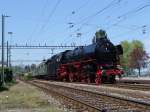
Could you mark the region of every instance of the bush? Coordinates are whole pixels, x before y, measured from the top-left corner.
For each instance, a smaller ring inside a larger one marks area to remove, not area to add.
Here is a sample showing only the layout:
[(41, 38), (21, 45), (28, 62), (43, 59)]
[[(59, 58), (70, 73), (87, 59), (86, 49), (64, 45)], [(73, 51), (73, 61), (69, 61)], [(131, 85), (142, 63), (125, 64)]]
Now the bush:
[(0, 86), (0, 92), (8, 90), (8, 88), (3, 86)]
[(11, 69), (7, 68), (6, 67), (4, 74), (5, 72), (5, 81), (7, 82), (11, 82), (13, 79), (13, 73)]
[(29, 73), (25, 73), (23, 77), (23, 79), (27, 81), (28, 80), (32, 80), (32, 73), (30, 71)]
[[(4, 68), (4, 78), (5, 82), (11, 82), (13, 79), (13, 74), (12, 70), (8, 68)], [(2, 74), (2, 68), (0, 68), (0, 74)], [(0, 82), (0, 86), (2, 83), (2, 82)], [(1, 77), (0, 76), (0, 81), (1, 81)]]

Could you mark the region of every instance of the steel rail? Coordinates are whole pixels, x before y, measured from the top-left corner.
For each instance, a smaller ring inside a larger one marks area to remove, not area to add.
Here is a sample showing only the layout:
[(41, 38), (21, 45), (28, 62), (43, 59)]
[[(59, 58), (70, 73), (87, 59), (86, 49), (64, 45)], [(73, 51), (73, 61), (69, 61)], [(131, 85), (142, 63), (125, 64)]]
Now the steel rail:
[[(145, 102), (141, 101), (137, 101), (132, 99), (128, 99), (121, 97), (117, 96), (119, 97), (111, 95), (103, 93), (99, 93), (91, 91), (81, 89), (77, 88), (79, 89), (75, 88), (68, 87), (61, 85), (54, 85), (55, 87), (59, 87), (60, 88), (61, 87), (71, 89), (73, 90), (85, 92), (95, 95), (95, 94), (98, 95), (111, 98), (126, 102), (129, 102), (133, 104), (133, 102), (135, 106), (136, 104), (136, 106), (141, 107), (141, 106), (146, 108), (150, 108), (150, 103)], [(53, 84), (48, 84), (50, 83), (41, 82), (44, 84), (51, 86), (53, 86)], [(36, 82), (39, 83), (39, 81)]]
[[(111, 95), (108, 94), (95, 92), (81, 89), (77, 88), (79, 89), (75, 88), (73, 88), (61, 85), (56, 85), (54, 86), (61, 87), (77, 90), (87, 92), (93, 94), (101, 95), (106, 96), (108, 97), (117, 99), (126, 101), (131, 102), (138, 104), (140, 104), (146, 106), (150, 106), (150, 103), (145, 102), (141, 101), (136, 101), (132, 99), (128, 99), (121, 97), (117, 96), (119, 97)], [(41, 83), (48, 84), (49, 86), (53, 85), (48, 83), (42, 82), (40, 82)], [(38, 83), (39, 83), (39, 82), (38, 82)]]
[(150, 84), (132, 84), (128, 83), (130, 84), (126, 83), (119, 83), (115, 84), (102, 84), (102, 86), (111, 87), (123, 88), (127, 89), (138, 90), (146, 91), (150, 91)]
[(42, 86), (40, 86), (37, 84), (30, 82), (29, 81), (30, 84), (35, 86), (43, 90), (44, 88), (44, 92), (46, 89), (47, 92), (51, 92), (60, 96), (60, 97), (64, 96), (62, 97), (68, 98), (74, 101), (75, 102), (77, 102), (85, 106), (87, 106), (87, 108), (91, 108), (90, 111), (91, 109), (95, 111), (92, 112), (101, 112), (105, 110), (101, 109), (100, 109), (92, 105), (86, 104), (88, 103), (83, 102), (80, 100), (78, 100), (74, 98), (68, 96), (55, 91), (51, 91), (48, 89)]

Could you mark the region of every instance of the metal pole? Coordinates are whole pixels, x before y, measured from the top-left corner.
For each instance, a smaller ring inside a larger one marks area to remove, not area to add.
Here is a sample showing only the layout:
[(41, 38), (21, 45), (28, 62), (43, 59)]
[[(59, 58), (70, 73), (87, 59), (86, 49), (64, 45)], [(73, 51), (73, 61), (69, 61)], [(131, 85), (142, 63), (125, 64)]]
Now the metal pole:
[(11, 44), (9, 47), (9, 66), (11, 69)]
[(1, 74), (2, 85), (5, 85), (4, 76), (4, 24), (5, 20), (4, 19), (4, 15), (2, 15), (2, 76)]
[(9, 66), (11, 69), (11, 46), (12, 42), (11, 39), (12, 41), (12, 36), (13, 32), (9, 32), (7, 33), (11, 36), (10, 37), (9, 50)]
[(7, 67), (9, 67), (9, 45), (7, 40)]

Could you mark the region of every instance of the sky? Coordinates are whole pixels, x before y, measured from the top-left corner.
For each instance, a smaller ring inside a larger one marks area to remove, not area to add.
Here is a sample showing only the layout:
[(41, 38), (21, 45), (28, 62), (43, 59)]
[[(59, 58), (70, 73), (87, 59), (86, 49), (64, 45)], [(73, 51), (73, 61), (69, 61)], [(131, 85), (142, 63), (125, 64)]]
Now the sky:
[[(29, 45), (44, 45), (45, 43), (48, 45), (71, 45), (73, 42), (76, 45), (86, 45), (90, 44), (95, 32), (100, 29), (104, 29), (107, 33), (110, 40), (115, 44), (119, 44), (121, 41), (126, 40), (131, 41), (136, 39), (140, 40), (144, 43), (145, 49), (150, 54), (150, 20), (149, 22), (150, 14), (150, 0), (0, 0), (0, 14), (4, 14), (12, 17), (10, 17), (5, 19), (5, 42), (8, 40), (11, 45), (17, 44), (18, 45), (25, 45), (26, 43)], [(11, 51), (12, 55), (12, 60), (15, 62), (11, 63), (15, 65), (38, 63), (33, 60), (41, 60), (46, 59), (52, 56), (51, 49), (45, 50), (13, 50)], [(53, 51), (55, 54), (64, 50), (57, 49)], [(77, 37), (77, 33), (81, 33), (81, 37)], [(30, 60), (33, 62), (26, 62), (22, 60)], [(9, 36), (8, 32), (13, 32), (13, 34)], [(1, 34), (1, 26), (0, 28), (0, 36)], [(15, 60), (19, 60), (16, 63)]]

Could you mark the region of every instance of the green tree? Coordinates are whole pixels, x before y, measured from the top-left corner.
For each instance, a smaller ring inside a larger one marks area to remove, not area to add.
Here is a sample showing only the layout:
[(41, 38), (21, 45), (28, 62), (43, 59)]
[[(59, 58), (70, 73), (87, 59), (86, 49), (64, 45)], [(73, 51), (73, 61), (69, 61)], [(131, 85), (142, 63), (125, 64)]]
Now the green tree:
[[(13, 79), (13, 74), (12, 69), (5, 67), (4, 68), (4, 78), (5, 82), (11, 82)], [(2, 68), (0, 66), (0, 74), (2, 74)], [(2, 83), (1, 82), (1, 77), (0, 78), (0, 82), (1, 84), (0, 85), (0, 87)]]
[[(145, 66), (147, 64), (145, 63), (147, 59), (147, 54), (144, 49), (144, 46), (142, 42), (138, 40), (133, 40), (132, 42), (124, 41), (121, 42), (121, 44), (123, 48), (123, 56), (121, 56), (121, 64), (126, 72), (127, 76), (128, 75), (133, 73), (133, 69), (138, 69), (139, 71), (139, 75), (140, 73), (141, 68)], [(141, 65), (138, 65), (139, 64)]]
[(146, 67), (147, 62), (146, 64), (146, 62), (148, 59), (149, 58), (147, 53), (144, 51), (143, 47), (139, 46), (136, 46), (132, 51), (130, 54), (129, 59), (129, 63), (130, 61), (129, 66), (129, 67), (134, 69), (138, 69), (139, 73), (139, 77), (141, 74), (141, 68)]
[(139, 47), (143, 49), (144, 49), (144, 45), (141, 41), (137, 40), (133, 40), (131, 43), (131, 46), (132, 50), (136, 48), (140, 48)]
[(24, 72), (24, 68), (20, 66), (12, 66), (12, 69), (15, 75), (17, 75), (15, 74), (20, 75), (18, 74)]
[(121, 44), (123, 48), (123, 56), (121, 58), (121, 64), (124, 65), (128, 65), (128, 57), (130, 53), (131, 49), (131, 44), (127, 41), (122, 41)]
[(122, 66), (126, 73), (126, 75), (132, 74), (131, 73), (131, 71), (128, 65), (129, 65), (129, 60), (128, 62), (129, 59), (128, 58), (130, 54), (131, 48), (131, 43), (127, 41), (122, 41), (121, 44), (123, 48), (123, 54), (124, 55), (120, 56), (120, 60), (121, 66)]

